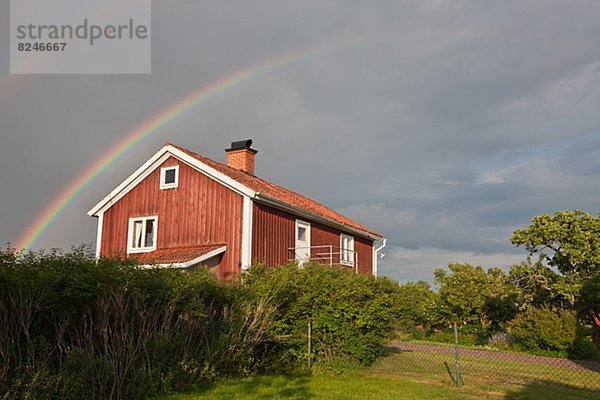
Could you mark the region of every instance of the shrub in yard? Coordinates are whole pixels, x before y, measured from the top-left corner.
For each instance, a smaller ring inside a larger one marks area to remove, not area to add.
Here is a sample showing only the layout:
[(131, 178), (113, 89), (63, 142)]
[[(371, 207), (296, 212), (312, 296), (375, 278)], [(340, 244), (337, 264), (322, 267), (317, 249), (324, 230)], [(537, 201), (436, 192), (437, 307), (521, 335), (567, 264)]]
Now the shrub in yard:
[(568, 358), (578, 360), (600, 360), (600, 351), (594, 343), (588, 337), (581, 336), (576, 338), (569, 348), (567, 350)]
[(437, 293), (432, 291), (428, 283), (424, 282), (409, 282), (398, 287), (395, 301), (398, 314), (398, 320), (400, 327), (405, 333), (409, 333), (416, 338), (423, 338), (431, 324), (436, 322), (438, 318), (438, 311), (437, 307), (439, 299)]
[(589, 327), (588, 330), (592, 337), (597, 349), (600, 351), (600, 271), (598, 273), (582, 285), (580, 297), (576, 304), (578, 311), (578, 315), (583, 325)]
[(530, 307), (508, 323), (508, 331), (512, 334), (517, 345), (523, 350), (539, 354), (566, 355), (567, 350), (575, 340), (577, 332), (575, 313), (571, 311), (562, 309), (555, 310), (548, 307)]
[(251, 296), (267, 300), (277, 308), (275, 321), (271, 329), (271, 336), (281, 340), (270, 348), (271, 354), (289, 367), (306, 362), (307, 321), (312, 319), (314, 352), (317, 362), (331, 363), (340, 359), (349, 359), (361, 364), (371, 364), (382, 352), (386, 344), (386, 340), (394, 331), (396, 312), (395, 306), (398, 284), (388, 279), (356, 274), (343, 267), (325, 267), (313, 265), (307, 265), (301, 268), (296, 265), (289, 265), (284, 267), (272, 268), (257, 265), (251, 269), (245, 278), (246, 286)]
[(19, 256), (10, 248), (0, 253), (0, 399), (36, 398), (87, 399), (142, 399), (153, 393), (192, 388), (203, 381), (218, 376), (252, 372), (257, 364), (258, 347), (265, 341), (266, 328), (271, 325), (271, 307), (264, 302), (240, 301), (237, 289), (220, 282), (206, 269), (189, 272), (172, 269), (141, 269), (127, 261), (107, 259), (96, 260), (92, 252), (82, 248), (66, 253), (30, 253)]

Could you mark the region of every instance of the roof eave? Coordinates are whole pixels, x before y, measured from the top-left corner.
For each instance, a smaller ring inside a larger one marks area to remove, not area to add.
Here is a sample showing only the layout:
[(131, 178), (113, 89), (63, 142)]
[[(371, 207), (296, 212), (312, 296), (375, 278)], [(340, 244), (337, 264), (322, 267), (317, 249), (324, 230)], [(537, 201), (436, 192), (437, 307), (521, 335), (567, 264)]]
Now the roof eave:
[(379, 240), (383, 239), (383, 236), (352, 227), (344, 223), (339, 222), (310, 211), (304, 209), (287, 203), (259, 192), (254, 197), (255, 201), (286, 211), (290, 212), (296, 215), (322, 223), (328, 226), (337, 228), (347, 232), (351, 232), (357, 235), (373, 240)]

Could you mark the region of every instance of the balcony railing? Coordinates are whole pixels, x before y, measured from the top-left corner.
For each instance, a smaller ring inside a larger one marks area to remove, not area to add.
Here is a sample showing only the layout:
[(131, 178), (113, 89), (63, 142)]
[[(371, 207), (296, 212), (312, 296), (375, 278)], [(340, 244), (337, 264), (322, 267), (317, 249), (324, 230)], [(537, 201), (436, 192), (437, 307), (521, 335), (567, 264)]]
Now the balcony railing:
[(338, 265), (351, 268), (358, 273), (358, 254), (355, 250), (341, 249), (340, 247), (331, 245), (317, 245), (319, 246), (301, 247), (292, 247), (288, 249), (289, 255), (289, 261), (298, 261), (301, 265), (307, 262), (312, 262), (329, 266)]

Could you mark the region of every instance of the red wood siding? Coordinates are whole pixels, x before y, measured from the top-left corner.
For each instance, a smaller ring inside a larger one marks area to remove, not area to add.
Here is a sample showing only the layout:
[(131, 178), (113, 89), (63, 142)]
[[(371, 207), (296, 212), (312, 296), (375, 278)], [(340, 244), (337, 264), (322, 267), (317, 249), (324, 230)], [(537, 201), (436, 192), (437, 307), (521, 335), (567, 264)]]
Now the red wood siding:
[(374, 247), (373, 249), (374, 242), (371, 240), (356, 236), (353, 237), (355, 238), (354, 245), (355, 251), (357, 251), (359, 256), (359, 273), (365, 274), (369, 274), (369, 275), (373, 273), (373, 255)]
[(254, 203), (253, 216), (252, 262), (264, 263), (269, 266), (282, 265), (287, 264), (291, 255), (287, 249), (294, 246), (295, 238), (295, 218), (291, 214), (262, 205)]
[(166, 248), (224, 243), (228, 247), (218, 270), (218, 275), (224, 279), (229, 279), (241, 270), (241, 243), (243, 200), (242, 196), (211, 179), (184, 163), (172, 157), (163, 163), (161, 167), (179, 165), (179, 181), (176, 189), (159, 190), (160, 166), (104, 213), (102, 236), (101, 254), (105, 256), (117, 254), (126, 254), (127, 246), (128, 220), (132, 217), (158, 215), (157, 248)]
[[(253, 215), (252, 260), (269, 266), (282, 265), (288, 263), (293, 255), (288, 249), (295, 246), (295, 222), (297, 217), (292, 214), (263, 205), (254, 203)], [(299, 218), (311, 224), (311, 246), (330, 245), (339, 248), (341, 231), (304, 218)], [(349, 233), (343, 232), (354, 237), (354, 246), (358, 256), (359, 272), (365, 274), (372, 274), (372, 263), (373, 241)], [(317, 249), (312, 249), (312, 257), (316, 256)]]

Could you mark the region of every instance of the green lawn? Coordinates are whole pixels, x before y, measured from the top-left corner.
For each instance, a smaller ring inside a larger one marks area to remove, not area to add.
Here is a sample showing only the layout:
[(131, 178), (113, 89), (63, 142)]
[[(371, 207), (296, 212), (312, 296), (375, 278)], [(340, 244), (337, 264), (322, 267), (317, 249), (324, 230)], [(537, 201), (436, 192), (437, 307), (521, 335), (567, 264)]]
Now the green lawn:
[(296, 375), (262, 376), (253, 378), (222, 382), (200, 390), (192, 394), (181, 394), (159, 398), (165, 400), (224, 399), (242, 399), (246, 400), (271, 399), (403, 399), (409, 400), (414, 399), (464, 399), (463, 393), (458, 392), (455, 388), (427, 385), (404, 379), (385, 377), (376, 377), (353, 373), (337, 375), (321, 374), (310, 376)]
[(537, 384), (515, 385), (506, 386), (485, 384), (467, 385), (460, 389), (436, 379), (428, 380), (416, 374), (414, 377), (377, 375), (366, 372), (360, 373), (346, 373), (337, 375), (325, 374), (317, 374), (313, 376), (296, 375), (263, 376), (252, 378), (220, 382), (189, 394), (182, 394), (160, 397), (161, 400), (228, 399), (253, 400), (263, 399), (341, 399), (404, 399), (408, 400), (451, 399), (483, 400), (491, 399), (540, 400), (579, 400), (599, 398), (589, 392), (567, 391), (557, 391), (541, 382)]

